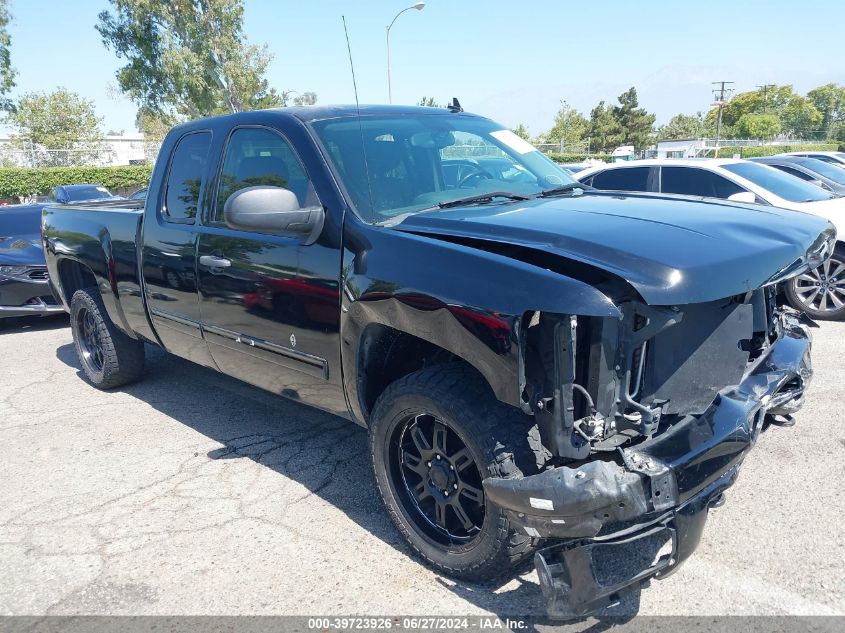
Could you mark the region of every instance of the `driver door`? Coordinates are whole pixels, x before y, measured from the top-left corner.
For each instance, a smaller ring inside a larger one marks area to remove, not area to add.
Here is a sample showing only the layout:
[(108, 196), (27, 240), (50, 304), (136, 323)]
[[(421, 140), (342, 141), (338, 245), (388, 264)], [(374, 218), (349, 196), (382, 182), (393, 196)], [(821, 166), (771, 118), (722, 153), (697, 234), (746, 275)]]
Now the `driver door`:
[(212, 357), (221, 371), (262, 388), (308, 402), (314, 393), (324, 392), (330, 377), (339, 380), (335, 363), (339, 347), (339, 250), (316, 243), (304, 246), (297, 238), (230, 228), (224, 218), (224, 204), (232, 194), (244, 188), (263, 185), (287, 188), (295, 194), (301, 207), (320, 205), (307, 173), (289, 142), (278, 131), (267, 127), (249, 126), (232, 129), (225, 147), (222, 168), (218, 177), (217, 192), (198, 242), (197, 265), (203, 329)]

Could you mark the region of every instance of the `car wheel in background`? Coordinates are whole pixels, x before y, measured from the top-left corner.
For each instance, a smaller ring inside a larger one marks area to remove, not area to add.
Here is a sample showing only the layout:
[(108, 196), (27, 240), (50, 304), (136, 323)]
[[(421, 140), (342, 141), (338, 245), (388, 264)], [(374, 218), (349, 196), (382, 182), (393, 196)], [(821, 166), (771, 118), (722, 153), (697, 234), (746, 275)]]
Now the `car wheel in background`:
[(789, 304), (793, 307), (804, 312), (812, 318), (822, 320), (845, 320), (845, 248), (838, 246), (831, 257), (823, 264), (817, 268), (792, 279), (785, 284), (784, 292)]
[(100, 389), (107, 389), (123, 385), (138, 379), (143, 372), (144, 362), (144, 345), (142, 341), (131, 338), (116, 328), (106, 313), (98, 288), (94, 287), (75, 291), (71, 301), (71, 329), (77, 353), (84, 373), (91, 384)]

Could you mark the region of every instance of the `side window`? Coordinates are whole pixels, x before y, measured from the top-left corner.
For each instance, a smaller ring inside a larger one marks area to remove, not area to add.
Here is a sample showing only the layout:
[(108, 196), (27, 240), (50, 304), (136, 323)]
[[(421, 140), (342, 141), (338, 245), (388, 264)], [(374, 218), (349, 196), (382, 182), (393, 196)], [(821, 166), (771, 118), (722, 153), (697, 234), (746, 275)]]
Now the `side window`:
[(53, 188), (50, 192), (48, 198), (49, 196), (49, 200), (53, 202), (57, 201), (57, 188)]
[(198, 210), (200, 194), (205, 183), (206, 168), (211, 140), (211, 132), (188, 133), (181, 138), (174, 149), (166, 187), (164, 207), (162, 211), (166, 219), (179, 222), (193, 222)]
[(302, 165), (288, 142), (275, 132), (265, 128), (237, 128), (231, 134), (228, 141), (217, 190), (217, 197), (212, 222), (219, 224), (224, 223), (224, 205), (230, 196), (241, 189), (254, 186), (270, 186), (287, 188), (295, 194), (301, 208), (319, 205), (314, 189)]
[(644, 192), (649, 190), (648, 182), (650, 167), (629, 167), (625, 168), (612, 169), (599, 173), (594, 176), (591, 184), (598, 189), (603, 190), (626, 191)]
[(663, 167), (661, 174), (661, 191), (665, 193), (719, 198), (724, 199), (736, 193), (746, 190), (720, 175), (701, 169), (689, 167)]
[(769, 166), (771, 166), (793, 176), (797, 177), (803, 180), (808, 181), (815, 180), (812, 176), (798, 170), (788, 167), (781, 165), (773, 164)]

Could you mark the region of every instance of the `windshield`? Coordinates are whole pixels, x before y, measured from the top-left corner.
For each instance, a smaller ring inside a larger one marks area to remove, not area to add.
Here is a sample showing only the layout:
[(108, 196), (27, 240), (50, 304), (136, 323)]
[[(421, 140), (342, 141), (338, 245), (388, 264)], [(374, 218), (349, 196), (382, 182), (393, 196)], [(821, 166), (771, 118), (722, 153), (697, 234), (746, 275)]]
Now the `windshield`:
[(805, 162), (801, 163), (806, 168), (823, 176), (836, 183), (845, 185), (845, 170), (830, 163), (814, 159), (807, 158)]
[(112, 195), (105, 187), (91, 185), (93, 186), (77, 187), (66, 187), (65, 191), (69, 202), (110, 198)]
[(466, 197), (489, 193), (529, 196), (577, 182), (540, 152), (512, 132), (484, 118), (464, 115), (426, 115), (404, 114), (395, 116), (332, 119), (314, 122), (313, 127), (328, 153), (359, 215), (367, 222), (380, 223)]
[(789, 202), (806, 202), (826, 200), (835, 197), (822, 189), (798, 178), (771, 167), (749, 162), (722, 165), (724, 169), (737, 175)]
[(838, 167), (845, 167), (844, 159), (845, 161), (845, 153), (834, 153), (833, 155), (817, 154), (798, 154), (801, 156), (812, 158), (831, 164)]

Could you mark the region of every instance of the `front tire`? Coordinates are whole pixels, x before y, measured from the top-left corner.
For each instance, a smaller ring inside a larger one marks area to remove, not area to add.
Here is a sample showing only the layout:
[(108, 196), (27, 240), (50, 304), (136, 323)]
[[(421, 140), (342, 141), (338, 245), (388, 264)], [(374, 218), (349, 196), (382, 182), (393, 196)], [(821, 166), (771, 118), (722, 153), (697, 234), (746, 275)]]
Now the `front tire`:
[(370, 450), (376, 483), (389, 515), (401, 534), (417, 554), (440, 571), (463, 579), (488, 580), (500, 576), (531, 555), (539, 541), (512, 530), (505, 512), (485, 498), (481, 481), (487, 477), (513, 478), (534, 472), (535, 460), (528, 443), (528, 427), (522, 413), (498, 402), (484, 381), (473, 370), (461, 365), (449, 364), (430, 367), (411, 374), (390, 385), (376, 402), (371, 419)]
[(789, 304), (794, 308), (804, 312), (812, 318), (820, 320), (845, 320), (845, 246), (836, 246), (834, 253), (824, 264), (813, 270), (798, 276), (785, 283), (784, 293)]
[(144, 342), (131, 338), (116, 328), (108, 316), (102, 301), (98, 288), (93, 287), (76, 291), (71, 300), (71, 329), (77, 353), (85, 376), (92, 385), (103, 390), (125, 385), (138, 379), (142, 375), (144, 366)]

